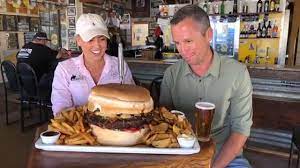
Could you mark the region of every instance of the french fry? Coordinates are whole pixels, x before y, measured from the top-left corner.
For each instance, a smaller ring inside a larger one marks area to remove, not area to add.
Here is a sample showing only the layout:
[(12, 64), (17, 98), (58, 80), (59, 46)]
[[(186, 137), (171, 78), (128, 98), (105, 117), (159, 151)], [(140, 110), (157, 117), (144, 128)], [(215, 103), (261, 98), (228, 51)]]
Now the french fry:
[(70, 126), (70, 125), (65, 122), (61, 122), (61, 125), (66, 128), (69, 132), (74, 133), (75, 133), (75, 132), (74, 128)]
[(79, 118), (79, 123), (81, 131), (82, 132), (86, 132), (86, 130), (84, 126), (82, 117)]
[(58, 139), (55, 143), (55, 144), (60, 145), (61, 145), (65, 142), (64, 141), (63, 139)]
[(155, 139), (155, 141), (169, 138), (170, 137), (169, 134), (163, 133), (159, 134), (158, 133)]
[(79, 111), (75, 111), (75, 113), (77, 117), (77, 121), (81, 119), (79, 118), (82, 118), (82, 116), (80, 112)]
[(146, 145), (148, 145), (152, 144), (152, 143), (156, 137), (158, 135), (156, 134), (153, 135), (149, 138), (146, 140)]
[(168, 147), (171, 143), (171, 139), (169, 138), (165, 139), (156, 141), (153, 141), (151, 144), (155, 147), (160, 148), (164, 148)]
[(86, 144), (89, 142), (87, 141), (88, 140), (82, 139), (81, 140), (69, 142), (65, 144), (72, 145), (81, 145)]
[(90, 137), (92, 136), (86, 133), (80, 133), (81, 136), (86, 140), (87, 140), (90, 145), (96, 144), (95, 143), (95, 139), (92, 137)]
[(84, 139), (79, 133), (78, 136), (76, 136), (72, 138), (70, 138), (70, 137), (65, 139), (65, 143), (68, 144), (72, 144), (74, 142), (81, 141), (79, 140), (84, 140)]
[(173, 142), (167, 147), (172, 148), (179, 148), (180, 146), (177, 142)]
[(52, 125), (54, 127), (60, 132), (64, 134), (71, 135), (72, 135), (72, 132), (69, 131), (58, 122), (54, 121), (56, 120), (51, 119)]

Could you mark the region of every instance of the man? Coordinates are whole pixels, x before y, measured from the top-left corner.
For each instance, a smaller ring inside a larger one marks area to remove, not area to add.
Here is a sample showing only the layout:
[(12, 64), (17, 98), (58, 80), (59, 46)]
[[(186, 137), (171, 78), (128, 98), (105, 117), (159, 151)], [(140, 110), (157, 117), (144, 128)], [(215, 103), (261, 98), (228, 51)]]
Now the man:
[(59, 51), (53, 50), (47, 46), (47, 44), (50, 40), (47, 38), (47, 34), (43, 32), (37, 32), (34, 36), (32, 42), (30, 42), (24, 45), (17, 55), (17, 62), (19, 63), (23, 62), (29, 64), (34, 70), (38, 79), (40, 88), (46, 92), (49, 96), (50, 97), (52, 81), (55, 68), (57, 64), (60, 59), (64, 59), (70, 57), (70, 56), (65, 49)]
[(47, 38), (47, 34), (43, 32), (37, 32), (34, 36), (32, 42), (30, 42), (24, 45), (17, 55), (17, 62), (24, 62), (30, 65), (34, 70), (37, 76), (38, 80), (45, 74), (49, 73), (52, 69), (54, 72), (53, 65), (55, 69), (55, 64), (57, 64), (57, 59), (61, 57), (61, 56), (65, 57), (69, 57), (69, 56), (66, 52), (66, 50), (60, 50), (60, 52), (53, 50), (47, 46), (47, 44), (50, 40)]
[(212, 127), (211, 136), (217, 144), (217, 149), (213, 165), (214, 168), (232, 167), (236, 166), (241, 167), (251, 167), (246, 159), (242, 155), (242, 149), (250, 133), (250, 129), (252, 124), (252, 87), (249, 74), (247, 70), (246, 66), (232, 59), (224, 57), (220, 57), (211, 49), (210, 44), (213, 34), (207, 14), (199, 7), (195, 5), (187, 5), (179, 10), (174, 16), (170, 23), (172, 35), (177, 48), (183, 59), (170, 67), (166, 71), (161, 86), (160, 104), (178, 110), (185, 112), (189, 120), (194, 124), (194, 120), (195, 103), (198, 101), (206, 101), (214, 103), (216, 106)]

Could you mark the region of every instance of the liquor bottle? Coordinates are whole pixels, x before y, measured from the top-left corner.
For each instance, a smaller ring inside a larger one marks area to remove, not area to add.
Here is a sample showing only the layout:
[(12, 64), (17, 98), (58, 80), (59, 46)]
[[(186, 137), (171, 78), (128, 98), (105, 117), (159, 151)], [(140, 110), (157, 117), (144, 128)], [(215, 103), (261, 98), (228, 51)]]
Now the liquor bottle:
[(274, 38), (278, 37), (278, 26), (276, 24), (276, 20), (275, 20), (273, 25), (272, 32), (272, 37)]
[(257, 38), (261, 38), (261, 33), (262, 31), (261, 26), (261, 22), (260, 24), (259, 22), (258, 27), (256, 31), (256, 36)]
[(222, 0), (222, 2), (220, 8), (220, 14), (223, 15), (225, 14), (225, 7), (224, 0)]
[(267, 38), (271, 38), (272, 36), (272, 32), (271, 21), (268, 22), (267, 31)]
[(237, 0), (234, 0), (233, 12), (234, 14), (237, 13)]
[(262, 0), (258, 0), (256, 9), (256, 13), (261, 13), (262, 12), (262, 8), (263, 4), (262, 5)]
[(263, 38), (265, 38), (267, 33), (267, 30), (266, 25), (264, 20), (263, 23), (262, 29), (261, 33), (262, 31), (261, 36)]
[(215, 3), (213, 6), (214, 14), (219, 14), (219, 7), (218, 3)]
[(271, 0), (270, 3), (269, 11), (274, 12), (276, 10), (275, 7), (275, 0)]
[(269, 12), (269, 0), (265, 0), (264, 5), (264, 12)]
[(203, 8), (203, 10), (207, 13), (208, 13), (208, 9), (207, 2), (206, 0), (205, 2), (202, 8)]
[(276, 0), (275, 3), (275, 10), (278, 11), (280, 10), (280, 0)]
[(242, 12), (244, 13), (248, 13), (248, 6), (247, 2), (244, 2), (243, 7), (242, 11), (243, 10)]

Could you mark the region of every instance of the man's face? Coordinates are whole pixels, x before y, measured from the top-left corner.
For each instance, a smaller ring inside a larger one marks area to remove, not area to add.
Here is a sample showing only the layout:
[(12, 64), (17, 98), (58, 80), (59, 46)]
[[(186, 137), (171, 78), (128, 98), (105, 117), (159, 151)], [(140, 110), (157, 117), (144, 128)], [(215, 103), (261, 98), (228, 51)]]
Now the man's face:
[(201, 65), (207, 57), (209, 53), (210, 47), (210, 41), (212, 38), (212, 32), (211, 28), (208, 29), (203, 32), (202, 28), (201, 30), (201, 25), (192, 19), (191, 18), (187, 18), (175, 25), (172, 25), (171, 29), (173, 40), (174, 41), (179, 52), (185, 61), (190, 65)]
[(107, 49), (107, 38), (104, 36), (96, 36), (89, 41), (87, 42), (83, 41), (81, 37), (79, 36), (77, 36), (76, 41), (77, 39), (77, 44), (82, 48), (83, 54), (89, 58), (102, 58), (104, 56), (105, 52)]

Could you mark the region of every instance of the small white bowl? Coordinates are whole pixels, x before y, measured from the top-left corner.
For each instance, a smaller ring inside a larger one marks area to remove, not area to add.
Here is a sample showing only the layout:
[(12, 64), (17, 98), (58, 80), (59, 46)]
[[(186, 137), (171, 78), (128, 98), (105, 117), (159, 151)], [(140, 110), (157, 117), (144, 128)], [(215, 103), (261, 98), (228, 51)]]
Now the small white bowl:
[(61, 134), (59, 131), (50, 131), (49, 130), (42, 132), (40, 135), (41, 139), (44, 144), (54, 144), (59, 138)]
[(174, 114), (176, 114), (184, 116), (186, 115), (182, 112), (177, 110), (171, 110), (170, 112)]
[(179, 121), (182, 121), (186, 118), (184, 113), (180, 111), (176, 110), (171, 110), (172, 115), (173, 114), (176, 114), (178, 117)]
[(194, 145), (196, 141), (196, 138), (194, 136), (190, 135), (180, 134), (182, 135), (178, 135), (177, 138), (179, 144), (181, 148), (192, 148)]

